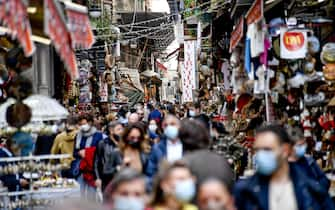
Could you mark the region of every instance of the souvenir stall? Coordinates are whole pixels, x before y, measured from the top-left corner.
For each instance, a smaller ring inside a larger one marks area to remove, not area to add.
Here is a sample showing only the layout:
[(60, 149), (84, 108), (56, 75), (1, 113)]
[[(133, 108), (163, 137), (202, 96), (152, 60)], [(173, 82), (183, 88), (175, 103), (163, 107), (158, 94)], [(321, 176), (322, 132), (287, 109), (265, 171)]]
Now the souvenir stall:
[[(334, 33), (334, 15), (323, 17), (317, 17), (303, 18), (299, 15), (290, 17), (274, 18), (270, 15), (265, 14), (264, 1), (256, 0), (242, 15), (234, 19), (235, 25), (230, 35), (230, 57), (220, 57), (220, 71), (221, 75), (218, 79), (218, 88), (214, 88), (218, 93), (217, 110), (213, 120), (224, 124), (224, 134), (237, 141), (248, 153), (244, 155), (249, 159), (247, 169), (253, 169), (251, 148), (254, 138), (255, 128), (265, 123), (276, 122), (286, 126), (297, 126), (303, 129), (304, 135), (308, 143), (307, 153), (315, 157), (323, 170), (329, 174), (329, 178), (334, 179), (332, 173), (334, 169), (334, 129), (333, 122), (335, 106), (334, 108), (334, 71), (335, 45), (333, 41)], [(221, 139), (215, 147), (219, 153), (226, 144)], [(290, 10), (288, 14), (297, 14)], [(313, 9), (317, 10), (314, 5)]]
[(7, 189), (0, 184), (0, 209), (7, 210), (20, 208), (27, 209), (43, 209), (48, 208), (65, 199), (74, 198), (78, 198), (80, 195), (80, 191), (79, 184), (73, 179), (68, 179), (60, 178), (59, 172), (64, 169), (68, 169), (69, 165), (59, 164), (54, 164), (54, 160), (66, 158), (70, 157), (67, 155), (45, 155), (43, 156), (31, 156), (23, 157), (1, 158), (0, 162), (6, 162), (6, 165), (2, 165), (0, 168), (0, 175), (8, 175), (23, 174), (23, 177), (30, 181), (30, 185), (29, 189), (17, 192), (7, 192)]

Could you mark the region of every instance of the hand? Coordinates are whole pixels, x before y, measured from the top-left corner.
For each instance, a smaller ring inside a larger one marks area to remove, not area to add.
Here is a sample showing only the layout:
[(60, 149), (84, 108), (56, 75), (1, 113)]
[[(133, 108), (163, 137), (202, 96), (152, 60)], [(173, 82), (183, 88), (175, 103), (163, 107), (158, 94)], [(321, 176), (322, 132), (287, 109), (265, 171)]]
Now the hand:
[(20, 182), (21, 187), (25, 187), (29, 186), (29, 182), (25, 179), (21, 179), (19, 180)]
[(96, 187), (101, 189), (102, 184), (102, 180), (101, 179), (97, 179), (95, 182)]
[(83, 149), (78, 152), (78, 153), (81, 158), (85, 158), (85, 149)]

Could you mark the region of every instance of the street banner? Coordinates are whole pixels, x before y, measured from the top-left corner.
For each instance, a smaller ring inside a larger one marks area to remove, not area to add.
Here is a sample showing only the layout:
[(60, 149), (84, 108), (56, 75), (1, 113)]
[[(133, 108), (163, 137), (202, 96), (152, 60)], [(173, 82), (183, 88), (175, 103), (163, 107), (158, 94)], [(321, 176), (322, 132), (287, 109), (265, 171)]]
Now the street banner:
[(232, 52), (239, 43), (242, 38), (243, 38), (244, 23), (244, 19), (245, 18), (241, 17), (238, 23), (235, 27), (231, 34), (230, 43), (230, 47), (229, 51)]
[(191, 102), (193, 102), (193, 95), (191, 81), (190, 77), (190, 72), (186, 71), (185, 67), (183, 62), (180, 62), (179, 65), (180, 70), (181, 74), (182, 84), (182, 103)]
[(108, 85), (105, 81), (104, 83), (102, 77), (100, 77), (99, 84), (99, 92), (100, 102), (108, 102)]
[(305, 58), (307, 51), (308, 44), (307, 37), (307, 33), (306, 31), (302, 31), (296, 30), (289, 31), (288, 32), (286, 28), (281, 28), (280, 41), (280, 57), (283, 59), (296, 59)]
[(247, 26), (248, 25), (249, 25), (256, 22), (260, 21), (263, 17), (263, 9), (264, 5), (263, 0), (255, 0), (251, 7), (247, 13), (245, 17), (246, 17)]
[(184, 41), (184, 69), (186, 73), (187, 79), (190, 83), (192, 89), (196, 89), (196, 49), (196, 45), (197, 41), (195, 40)]
[(73, 79), (78, 79), (79, 75), (76, 62), (76, 57), (74, 52), (71, 46), (71, 37), (68, 31), (66, 24), (65, 18), (62, 12), (62, 10), (58, 0), (44, 0), (44, 30), (47, 35), (49, 35), (50, 39), (52, 40), (56, 50), (59, 54), (60, 58), (62, 59), (72, 78)]
[(197, 53), (200, 53), (201, 49), (202, 33), (202, 25), (200, 21), (198, 22), (197, 31), (197, 40), (196, 49)]
[(68, 23), (68, 29), (70, 33), (71, 37), (72, 44), (72, 48), (75, 49), (76, 47), (81, 48), (89, 49), (94, 43), (95, 42), (93, 33), (91, 27), (89, 18), (87, 14), (87, 7), (83, 6), (67, 1), (65, 1), (65, 7)]
[(27, 12), (27, 2), (23, 0), (0, 0), (0, 21), (9, 29), (8, 31), (12, 36), (12, 37), (17, 39), (22, 47), (25, 55), (27, 57), (31, 56), (35, 50), (35, 46), (32, 40), (32, 34)]

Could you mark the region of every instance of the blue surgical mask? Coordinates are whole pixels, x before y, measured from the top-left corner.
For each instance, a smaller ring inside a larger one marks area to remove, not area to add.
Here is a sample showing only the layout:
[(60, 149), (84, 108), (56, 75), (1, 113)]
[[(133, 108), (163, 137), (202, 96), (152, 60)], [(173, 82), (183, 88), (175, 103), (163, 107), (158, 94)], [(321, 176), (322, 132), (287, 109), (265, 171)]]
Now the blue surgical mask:
[(295, 153), (297, 158), (300, 158), (304, 156), (306, 152), (307, 148), (307, 145), (305, 144), (301, 145), (298, 145), (294, 146)]
[(268, 176), (273, 174), (273, 172), (277, 169), (278, 165), (277, 158), (274, 152), (272, 151), (261, 150), (257, 152), (255, 156), (255, 160), (256, 170), (259, 174)]
[(144, 200), (140, 198), (130, 197), (120, 196), (116, 196), (114, 202), (113, 206), (113, 210), (143, 210), (145, 209), (145, 205)]
[(175, 196), (179, 201), (184, 202), (189, 202), (194, 198), (196, 191), (196, 189), (195, 182), (191, 179), (187, 180), (179, 181), (176, 183), (175, 190)]
[(178, 128), (175, 126), (169, 125), (165, 128), (164, 133), (169, 140), (172, 140), (177, 138), (179, 133)]

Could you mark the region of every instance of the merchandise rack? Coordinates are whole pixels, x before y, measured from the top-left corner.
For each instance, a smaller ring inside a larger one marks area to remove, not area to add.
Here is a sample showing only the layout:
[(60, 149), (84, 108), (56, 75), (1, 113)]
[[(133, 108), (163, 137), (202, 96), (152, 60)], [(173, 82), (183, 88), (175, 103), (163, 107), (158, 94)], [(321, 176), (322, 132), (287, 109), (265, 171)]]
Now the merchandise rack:
[[(71, 188), (67, 189), (66, 188), (52, 189), (44, 189), (34, 190), (33, 187), (33, 175), (32, 177), (33, 172), (31, 171), (26, 171), (31, 174), (30, 179), (30, 189), (28, 190), (16, 192), (0, 192), (0, 198), (6, 198), (8, 199), (4, 199), (4, 204), (5, 208), (3, 209), (12, 209), (9, 204), (11, 203), (10, 199), (11, 197), (22, 196), (27, 196), (27, 201), (29, 201), (30, 206), (31, 207), (26, 209), (37, 209), (40, 207), (34, 205), (32, 201), (33, 201), (33, 195), (39, 194), (52, 193), (64, 193), (68, 192), (72, 190)], [(37, 162), (43, 160), (50, 160), (61, 159), (70, 158), (71, 156), (72, 155), (65, 154), (61, 154), (59, 155), (42, 155), (36, 156), (32, 155), (23, 157), (16, 157), (0, 158), (0, 162), (4, 162), (8, 163), (26, 161), (30, 163), (30, 164), (34, 164), (34, 162)], [(2, 209), (1, 206), (0, 209)]]

